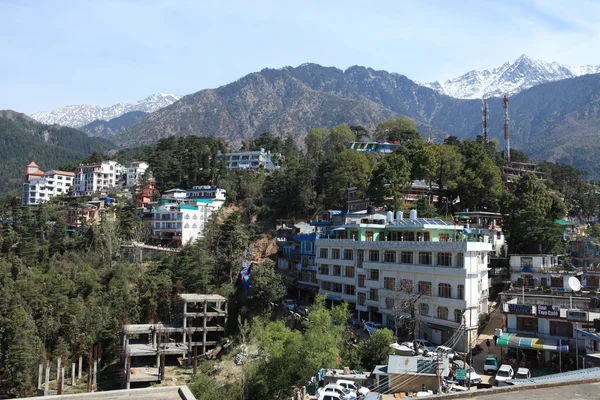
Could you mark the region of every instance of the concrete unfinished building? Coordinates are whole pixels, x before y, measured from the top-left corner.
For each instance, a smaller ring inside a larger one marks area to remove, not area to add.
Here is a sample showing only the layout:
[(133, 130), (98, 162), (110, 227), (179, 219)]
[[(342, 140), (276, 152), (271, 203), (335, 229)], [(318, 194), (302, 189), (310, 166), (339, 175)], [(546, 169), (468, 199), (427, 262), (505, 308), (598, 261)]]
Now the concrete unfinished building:
[(130, 388), (131, 382), (161, 382), (165, 377), (165, 371), (163, 367), (167, 362), (167, 356), (181, 357), (191, 363), (193, 358), (195, 366), (198, 355), (202, 356), (217, 346), (219, 339), (224, 336), (228, 315), (228, 308), (227, 299), (221, 295), (203, 294), (180, 294), (177, 299), (182, 308), (179, 320), (167, 322), (160, 322), (152, 324), (132, 324), (123, 326), (122, 335), (125, 387)]

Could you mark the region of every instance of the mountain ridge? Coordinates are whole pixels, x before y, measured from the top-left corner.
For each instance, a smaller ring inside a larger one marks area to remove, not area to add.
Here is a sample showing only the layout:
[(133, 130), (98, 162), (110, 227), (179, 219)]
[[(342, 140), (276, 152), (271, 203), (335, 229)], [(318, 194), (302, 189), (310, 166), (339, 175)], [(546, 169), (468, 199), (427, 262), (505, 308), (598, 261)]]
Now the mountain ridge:
[(464, 99), (473, 99), (485, 97), (498, 97), (505, 94), (512, 95), (540, 84), (572, 78), (588, 74), (600, 73), (600, 66), (570, 66), (554, 62), (547, 62), (535, 59), (523, 54), (514, 63), (506, 62), (502, 65), (491, 70), (473, 70), (457, 77), (441, 82), (437, 81), (431, 82), (419, 82), (420, 84), (452, 97)]
[(36, 121), (49, 125), (56, 124), (74, 128), (80, 128), (94, 121), (99, 120), (108, 121), (133, 111), (142, 111), (148, 113), (154, 112), (175, 102), (184, 96), (161, 93), (156, 93), (133, 104), (123, 103), (119, 103), (103, 108), (96, 105), (71, 105), (56, 109), (49, 112), (40, 112), (29, 115)]

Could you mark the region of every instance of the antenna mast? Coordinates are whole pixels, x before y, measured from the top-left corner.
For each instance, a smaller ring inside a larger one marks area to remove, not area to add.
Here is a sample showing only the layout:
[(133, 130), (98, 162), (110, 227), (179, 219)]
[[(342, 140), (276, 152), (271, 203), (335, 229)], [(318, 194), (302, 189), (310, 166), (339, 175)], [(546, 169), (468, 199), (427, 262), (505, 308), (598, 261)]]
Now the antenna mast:
[(488, 112), (487, 99), (483, 96), (482, 103), (482, 114), (483, 130), (483, 134), (484, 140), (487, 144), (488, 140)]
[(505, 94), (503, 98), (504, 114), (504, 128), (505, 150), (505, 158), (509, 163), (510, 161), (510, 140), (509, 125), (508, 102), (508, 96)]

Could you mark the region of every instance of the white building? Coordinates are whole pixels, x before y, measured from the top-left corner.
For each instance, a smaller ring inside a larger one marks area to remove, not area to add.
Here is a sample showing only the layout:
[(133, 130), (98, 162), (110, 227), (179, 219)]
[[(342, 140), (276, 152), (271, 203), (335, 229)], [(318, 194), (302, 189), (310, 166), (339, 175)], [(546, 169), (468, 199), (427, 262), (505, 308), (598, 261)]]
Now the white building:
[(411, 211), (411, 219), (403, 219), (402, 213), (397, 213), (397, 219), (393, 220), (391, 214), (351, 214), (347, 216), (345, 224), (334, 230), (335, 239), (316, 239), (317, 280), (320, 285), (320, 292), (327, 294), (330, 299), (352, 303), (359, 313), (359, 319), (380, 320), (387, 326), (394, 327), (394, 321), (410, 317), (409, 310), (403, 308), (407, 297), (415, 300), (419, 323), (419, 335), (437, 344), (444, 344), (463, 323), (470, 330), (473, 339), (480, 315), (487, 313), (488, 281), (488, 257), (493, 248), (488, 236), (475, 237), (464, 233), (464, 227), (438, 219), (417, 219), (416, 211)]
[(129, 167), (127, 167), (126, 171), (126, 180), (125, 185), (128, 187), (133, 187), (141, 183), (142, 178), (146, 172), (149, 166), (146, 162), (141, 161), (137, 161), (131, 163)]
[(26, 181), (22, 187), (22, 205), (33, 205), (41, 203), (48, 200), (54, 196), (66, 194), (73, 184), (74, 173), (64, 171), (54, 170), (43, 172), (35, 162), (31, 162), (26, 168)]
[(503, 215), (499, 213), (476, 211), (466, 211), (455, 213), (456, 220), (458, 220), (461, 225), (464, 225), (466, 232), (474, 234), (480, 234), (489, 235), (495, 255), (500, 256), (505, 256), (506, 252), (505, 246), (506, 242), (501, 226), (502, 225)]
[(569, 287), (565, 284), (569, 278), (577, 274), (577, 270), (566, 270), (563, 266), (563, 255), (535, 254), (523, 254), (521, 255), (510, 255), (510, 259), (511, 281), (518, 286), (555, 288), (559, 289)]
[(196, 186), (186, 192), (186, 196), (182, 197), (182, 189), (174, 189), (167, 191), (159, 201), (158, 206), (153, 209), (152, 224), (152, 232), (153, 238), (157, 243), (178, 247), (192, 242), (198, 238), (203, 236), (206, 224), (217, 210), (221, 208), (225, 201), (225, 189), (209, 186)]
[(126, 171), (124, 167), (115, 161), (101, 161), (103, 162), (93, 164), (81, 165), (75, 169), (75, 193), (79, 196), (89, 196), (95, 193), (102, 192), (106, 193), (107, 191), (116, 187), (125, 185), (126, 179)]
[(279, 168), (278, 161), (281, 155), (277, 153), (272, 153), (263, 149), (259, 151), (252, 151), (229, 153), (224, 154), (218, 153), (216, 157), (217, 162), (225, 162), (229, 170), (256, 170), (263, 168), (265, 172), (269, 173)]

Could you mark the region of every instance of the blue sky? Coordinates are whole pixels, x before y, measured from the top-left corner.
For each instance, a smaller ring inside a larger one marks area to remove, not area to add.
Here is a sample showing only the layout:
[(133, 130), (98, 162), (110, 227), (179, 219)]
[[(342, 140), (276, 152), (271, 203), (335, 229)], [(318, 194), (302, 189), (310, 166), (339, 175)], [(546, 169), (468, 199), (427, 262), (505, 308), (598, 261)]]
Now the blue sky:
[(493, 68), (525, 54), (535, 58), (575, 65), (600, 64), (600, 3), (582, 0), (571, 2), (558, 0), (452, 1), (435, 0), (395, 1), (314, 0), (294, 1), (175, 0), (169, 1), (139, 0), (0, 0), (0, 108), (29, 113), (75, 104), (95, 104), (106, 106), (119, 102), (134, 102), (156, 92), (186, 94), (223, 85), (266, 67), (274, 68), (311, 62), (344, 69), (352, 65), (361, 65), (403, 74), (414, 80), (425, 81), (449, 79), (473, 69)]

